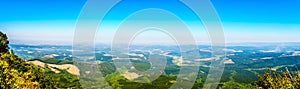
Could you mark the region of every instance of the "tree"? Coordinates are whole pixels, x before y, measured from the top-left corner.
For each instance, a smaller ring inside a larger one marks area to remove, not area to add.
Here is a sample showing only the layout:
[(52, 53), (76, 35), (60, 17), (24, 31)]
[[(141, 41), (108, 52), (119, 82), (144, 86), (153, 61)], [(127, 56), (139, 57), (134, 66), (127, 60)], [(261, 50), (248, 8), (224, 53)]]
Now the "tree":
[(0, 59), (0, 86), (1, 84), (0, 88), (3, 89), (18, 89), (22, 88), (29, 89), (36, 89), (40, 87), (40, 85), (38, 81), (38, 78), (39, 76), (34, 75), (38, 73), (41, 71), (38, 71), (34, 70), (34, 66), (32, 65), (27, 64), (21, 59), (19, 57), (18, 59), (16, 55), (9, 53), (0, 53), (1, 54)]
[(269, 88), (274, 89), (299, 89), (300, 87), (300, 74), (294, 74), (292, 75), (288, 70), (284, 72), (280, 73), (276, 73), (274, 70), (272, 73), (271, 69), (267, 69), (269, 70), (266, 70), (265, 74), (258, 75), (259, 79), (260, 80), (256, 83), (256, 87), (262, 89), (271, 89)]
[(0, 31), (0, 53), (4, 53), (9, 52), (9, 48), (8, 43), (9, 45), (8, 37), (5, 35), (7, 34), (5, 34)]

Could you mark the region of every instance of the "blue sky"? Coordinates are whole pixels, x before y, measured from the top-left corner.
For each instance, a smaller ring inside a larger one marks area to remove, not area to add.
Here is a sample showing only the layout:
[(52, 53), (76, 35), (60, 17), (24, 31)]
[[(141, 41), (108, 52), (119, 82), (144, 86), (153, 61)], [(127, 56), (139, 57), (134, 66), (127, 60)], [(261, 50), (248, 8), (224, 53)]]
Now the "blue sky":
[[(227, 42), (289, 42), (300, 41), (300, 18), (300, 1), (296, 0), (211, 0), (222, 22)], [(87, 0), (1, 0), (0, 3), (1, 12), (0, 17), (0, 30), (7, 33), (12, 43), (37, 44), (71, 44), (75, 27), (76, 21), (86, 1)], [(98, 33), (100, 38), (99, 40), (106, 39), (108, 43), (110, 38), (105, 38), (113, 35), (113, 31), (111, 26), (115, 26), (115, 22), (120, 21), (129, 14), (131, 10), (144, 7), (158, 7), (172, 12), (182, 18), (186, 23), (192, 23), (200, 20), (187, 8), (181, 7), (184, 4), (177, 3), (177, 0), (123, 0), (122, 4), (115, 7), (108, 15), (105, 19), (108, 22), (106, 27), (102, 28), (111, 34), (104, 34)], [(189, 26), (202, 28), (202, 31), (192, 31), (195, 35), (196, 39), (200, 42), (208, 40), (207, 35), (201, 24), (195, 23), (197, 24), (190, 24)], [(149, 32), (150, 36), (156, 33)], [(146, 16), (140, 18), (147, 20)], [(150, 37), (146, 36), (142, 39), (146, 39)]]

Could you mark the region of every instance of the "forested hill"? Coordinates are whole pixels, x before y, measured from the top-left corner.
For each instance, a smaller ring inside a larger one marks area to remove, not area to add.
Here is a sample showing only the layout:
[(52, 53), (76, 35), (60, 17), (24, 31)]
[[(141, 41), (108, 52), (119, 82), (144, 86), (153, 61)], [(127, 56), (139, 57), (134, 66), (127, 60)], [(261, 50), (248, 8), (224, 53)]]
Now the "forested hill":
[(81, 88), (77, 76), (73, 75), (69, 73), (65, 70), (60, 70), (61, 72), (60, 73), (56, 73), (47, 68), (43, 68), (35, 65), (29, 62), (25, 62), (24, 59), (20, 58), (16, 55), (14, 53), (8, 46), (9, 42), (7, 37), (5, 33), (0, 32), (0, 84), (0, 89), (45, 89), (66, 88), (77, 88), (75, 89)]

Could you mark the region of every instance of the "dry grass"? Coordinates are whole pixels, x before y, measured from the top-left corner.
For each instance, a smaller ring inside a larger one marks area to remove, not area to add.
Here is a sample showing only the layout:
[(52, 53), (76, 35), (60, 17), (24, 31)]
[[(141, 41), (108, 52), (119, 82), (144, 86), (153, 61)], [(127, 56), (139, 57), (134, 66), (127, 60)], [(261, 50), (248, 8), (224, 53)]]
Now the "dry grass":
[(136, 73), (131, 73), (127, 71), (126, 72), (121, 75), (123, 76), (129, 80), (133, 80), (141, 76)]
[(56, 68), (63, 70), (65, 70), (71, 74), (76, 75), (80, 75), (79, 71), (80, 71), (75, 65), (69, 64), (55, 65), (57, 64), (50, 64), (44, 63), (40, 61), (36, 60), (32, 61), (28, 61), (30, 62), (41, 67), (45, 68), (47, 64), (48, 66), (50, 69), (50, 70), (55, 72), (56, 73), (60, 73), (60, 71), (55, 69)]

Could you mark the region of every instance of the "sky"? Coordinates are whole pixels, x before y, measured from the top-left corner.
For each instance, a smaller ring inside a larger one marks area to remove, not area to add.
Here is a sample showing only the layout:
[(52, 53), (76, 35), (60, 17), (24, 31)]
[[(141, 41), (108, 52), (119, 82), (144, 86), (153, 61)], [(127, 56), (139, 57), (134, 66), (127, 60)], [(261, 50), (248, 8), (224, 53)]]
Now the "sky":
[[(234, 42), (300, 42), (300, 1), (296, 0), (211, 0), (212, 3), (217, 12), (222, 23), (226, 41), (227, 43)], [(72, 44), (77, 21), (80, 14), (87, 1), (85, 0), (0, 0), (0, 6), (1, 10), (0, 15), (0, 30), (8, 35), (11, 43), (18, 44)], [(204, 27), (201, 23), (201, 18), (199, 18), (188, 8), (177, 0), (123, 0), (110, 10), (104, 18), (96, 34), (96, 41), (106, 43), (112, 42), (116, 30), (120, 24), (126, 20), (133, 22), (129, 25), (127, 27), (139, 25), (139, 23), (146, 23), (165, 22), (167, 27), (179, 28), (179, 25), (174, 23), (176, 19), (176, 16), (180, 18), (190, 30), (197, 42), (209, 42), (209, 37)], [(141, 43), (145, 43), (149, 42), (163, 44), (172, 43), (176, 42), (167, 34), (165, 34), (160, 31), (147, 31), (137, 35), (133, 42)], [(141, 8), (151, 8), (149, 9), (136, 12), (134, 11)], [(97, 11), (97, 9), (94, 9), (90, 12)], [(154, 9), (152, 8), (158, 8), (161, 10)]]

